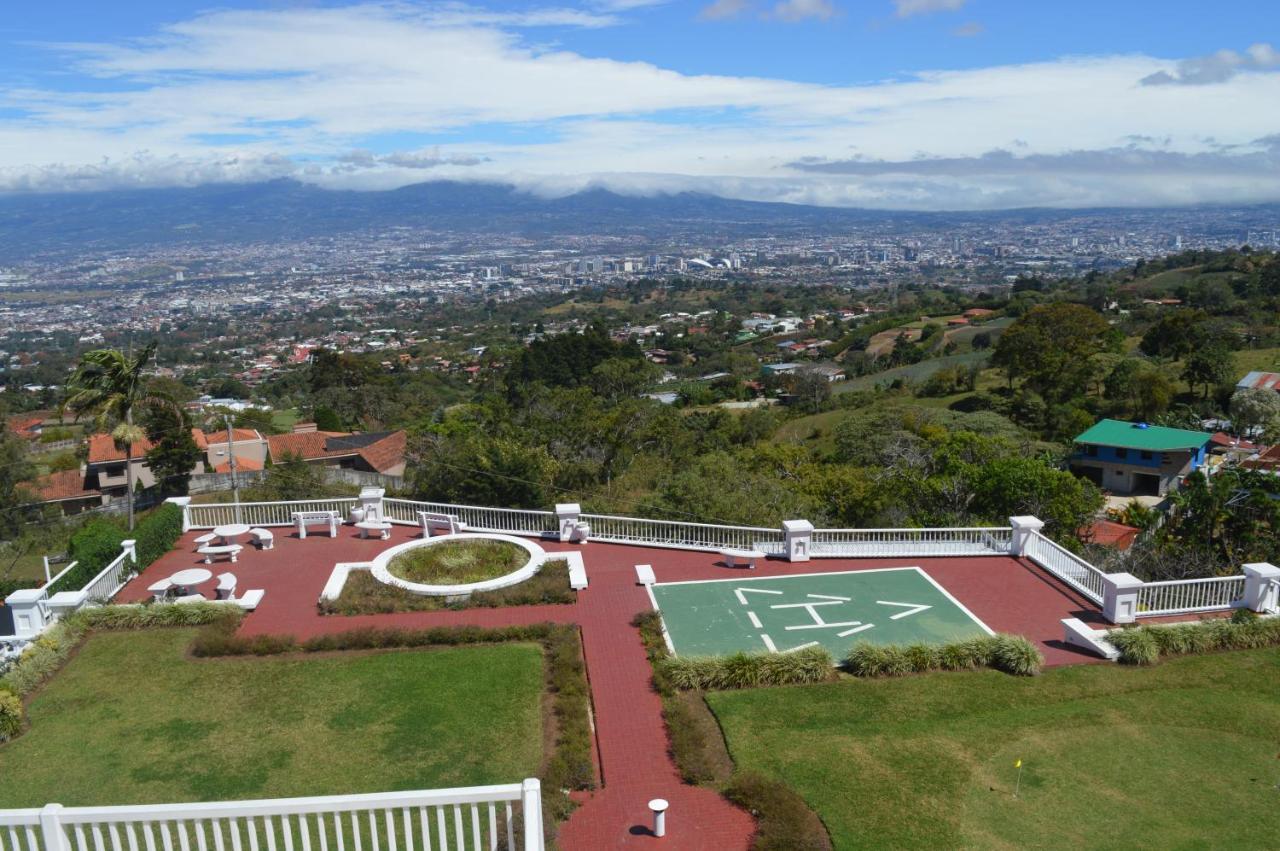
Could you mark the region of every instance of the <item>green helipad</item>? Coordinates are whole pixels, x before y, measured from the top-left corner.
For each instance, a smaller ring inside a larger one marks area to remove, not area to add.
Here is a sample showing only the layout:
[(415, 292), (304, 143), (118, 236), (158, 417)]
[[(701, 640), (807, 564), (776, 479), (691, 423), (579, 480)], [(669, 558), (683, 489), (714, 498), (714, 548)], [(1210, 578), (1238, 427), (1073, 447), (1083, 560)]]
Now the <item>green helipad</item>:
[(868, 641), (881, 644), (944, 643), (993, 633), (918, 566), (844, 572), (665, 583), (650, 586), (654, 603), (661, 613), (673, 651), (679, 655), (719, 655), (742, 651), (787, 651), (814, 645), (824, 645), (839, 660), (856, 641)]

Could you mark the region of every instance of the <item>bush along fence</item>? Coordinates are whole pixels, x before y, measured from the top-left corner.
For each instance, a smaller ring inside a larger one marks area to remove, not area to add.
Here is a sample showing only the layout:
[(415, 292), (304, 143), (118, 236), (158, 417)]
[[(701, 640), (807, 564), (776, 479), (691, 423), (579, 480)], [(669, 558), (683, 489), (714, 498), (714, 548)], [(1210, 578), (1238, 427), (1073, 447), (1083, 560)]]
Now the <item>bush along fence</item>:
[(591, 541), (705, 551), (747, 550), (796, 563), (818, 558), (1009, 556), (1028, 559), (1102, 609), (1111, 623), (1128, 623), (1138, 618), (1245, 608), (1261, 611), (1274, 610), (1280, 602), (1280, 568), (1265, 564), (1243, 566), (1241, 575), (1146, 583), (1126, 573), (1108, 574), (1041, 534), (1044, 523), (1033, 516), (1011, 516), (1008, 526), (876, 529), (821, 529), (804, 519), (787, 520), (774, 528), (723, 525), (586, 513), (575, 503), (556, 504), (553, 510), (510, 509), (388, 498), (381, 487), (364, 488), (358, 497), (290, 502), (193, 505), (187, 497), (174, 500), (183, 510), (183, 529), (211, 529), (226, 522), (242, 522), (260, 526), (291, 526), (293, 512), (329, 510), (345, 515), (353, 510), (401, 525), (421, 525), (424, 515), (450, 518), (458, 527), (473, 531), (503, 533), (586, 543)]
[(1247, 610), (1239, 610), (1228, 619), (1220, 618), (1196, 622), (1164, 625), (1148, 625), (1118, 629), (1108, 633), (1106, 639), (1118, 652), (1118, 662), (1135, 665), (1153, 665), (1163, 657), (1198, 654), (1220, 651), (1250, 649), (1280, 645), (1280, 618), (1259, 616)]
[(17, 645), (24, 645), (73, 612), (109, 601), (129, 580), (173, 548), (183, 531), (183, 511), (180, 505), (166, 504), (138, 523), (130, 539), (118, 525), (105, 520), (93, 520), (72, 536), (69, 546), (70, 564), (48, 582), (38, 588), (20, 589), (4, 598), (13, 623), (13, 635), (0, 637)]

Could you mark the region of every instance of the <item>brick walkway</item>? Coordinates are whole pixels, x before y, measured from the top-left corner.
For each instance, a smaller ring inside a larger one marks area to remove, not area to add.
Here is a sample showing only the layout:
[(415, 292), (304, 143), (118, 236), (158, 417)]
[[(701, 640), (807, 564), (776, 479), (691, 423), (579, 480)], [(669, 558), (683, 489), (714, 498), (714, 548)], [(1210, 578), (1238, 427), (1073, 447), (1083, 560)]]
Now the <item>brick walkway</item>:
[[(635, 615), (650, 608), (648, 594), (635, 583), (634, 564), (651, 563), (659, 581), (726, 578), (716, 554), (594, 543), (582, 549), (591, 585), (574, 604), (345, 617), (319, 615), (315, 603), (335, 563), (367, 561), (386, 547), (416, 537), (416, 529), (397, 526), (390, 542), (360, 539), (349, 527), (341, 527), (337, 540), (315, 535), (298, 541), (286, 530), (277, 530), (275, 549), (261, 552), (247, 547), (236, 565), (211, 565), (214, 575), (228, 570), (238, 577), (238, 592), (260, 587), (267, 592), (261, 606), (245, 620), (241, 630), (248, 634), (288, 633), (302, 638), (372, 625), (417, 627), (466, 624), (488, 627), (544, 622), (577, 623), (581, 628), (592, 697), (602, 788), (586, 797), (561, 830), (561, 844), (568, 851), (655, 847), (674, 849), (745, 849), (754, 827), (751, 817), (713, 792), (682, 784), (668, 754), (660, 700), (650, 687), (650, 670), (637, 630), (629, 625)], [(752, 577), (919, 565), (995, 631), (1022, 633), (1037, 642), (1051, 666), (1093, 660), (1061, 643), (1063, 617), (1097, 620), (1097, 608), (1029, 563), (1006, 557), (968, 558), (819, 560), (798, 567), (782, 562), (762, 562)], [(191, 542), (194, 532), (121, 592), (120, 601), (145, 599), (147, 585), (177, 570), (202, 564)], [(667, 837), (660, 841), (650, 835), (647, 802), (657, 796), (670, 801)], [(541, 542), (550, 551), (570, 548), (557, 542)], [(213, 579), (199, 590), (213, 597)]]

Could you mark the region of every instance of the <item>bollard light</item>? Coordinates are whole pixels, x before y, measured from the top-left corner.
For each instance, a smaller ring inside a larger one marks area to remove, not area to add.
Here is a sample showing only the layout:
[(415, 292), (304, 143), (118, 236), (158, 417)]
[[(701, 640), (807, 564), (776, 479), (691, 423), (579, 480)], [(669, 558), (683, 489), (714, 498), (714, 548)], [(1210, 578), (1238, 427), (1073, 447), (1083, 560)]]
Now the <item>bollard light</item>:
[(669, 805), (667, 800), (659, 798), (650, 801), (648, 805), (653, 813), (654, 819), (654, 826), (653, 830), (656, 837), (661, 837), (665, 836), (665, 812)]

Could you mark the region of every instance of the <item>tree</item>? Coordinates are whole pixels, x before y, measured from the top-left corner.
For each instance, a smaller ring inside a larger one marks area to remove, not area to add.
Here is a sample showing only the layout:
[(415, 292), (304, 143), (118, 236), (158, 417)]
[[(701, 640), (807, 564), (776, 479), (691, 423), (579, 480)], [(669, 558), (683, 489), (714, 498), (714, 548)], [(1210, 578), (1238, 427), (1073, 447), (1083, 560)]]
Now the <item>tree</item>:
[(6, 539), (12, 538), (21, 527), (27, 505), (34, 501), (34, 497), (22, 483), (34, 475), (34, 468), (28, 459), (26, 441), (4, 429), (0, 434), (0, 534)]
[(1280, 393), (1274, 390), (1261, 388), (1247, 388), (1235, 392), (1230, 401), (1230, 411), (1233, 429), (1237, 435), (1248, 435), (1261, 431), (1261, 439), (1269, 441), (1280, 436)]
[(202, 454), (193, 437), (190, 420), (181, 408), (170, 408), (166, 406), (154, 408), (144, 413), (143, 424), (152, 447), (146, 454), (147, 464), (153, 474), (162, 493), (180, 495), (187, 494), (191, 471), (202, 458)]
[(1220, 340), (1213, 339), (1202, 342), (1187, 358), (1182, 375), (1193, 391), (1197, 384), (1203, 385), (1206, 399), (1211, 389), (1215, 386), (1229, 380), (1234, 371), (1234, 357), (1230, 349)]
[(144, 372), (156, 349), (154, 340), (134, 355), (109, 348), (85, 352), (68, 382), (68, 394), (60, 410), (71, 410), (77, 416), (93, 414), (96, 428), (104, 430), (112, 423), (116, 425), (111, 434), (117, 446), (124, 450), (126, 465), (128, 528), (134, 529), (134, 496), (133, 445), (144, 438), (145, 431), (134, 422), (135, 411), (153, 407), (176, 407), (170, 398), (149, 385)]
[(1060, 302), (1034, 308), (1014, 322), (1001, 336), (991, 362), (1005, 371), (1011, 383), (1020, 378), (1027, 387), (1052, 402), (1062, 402), (1083, 394), (1087, 390), (1091, 371), (1088, 359), (1097, 352), (1117, 350), (1120, 336), (1099, 313), (1083, 305)]

